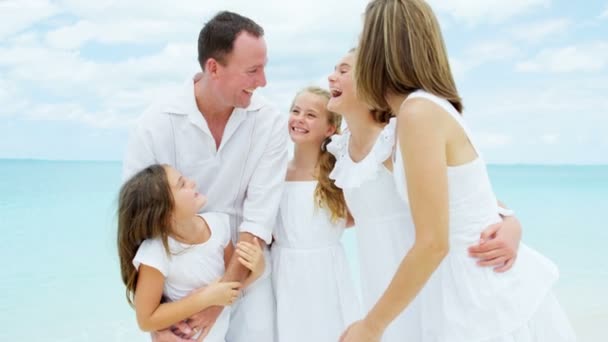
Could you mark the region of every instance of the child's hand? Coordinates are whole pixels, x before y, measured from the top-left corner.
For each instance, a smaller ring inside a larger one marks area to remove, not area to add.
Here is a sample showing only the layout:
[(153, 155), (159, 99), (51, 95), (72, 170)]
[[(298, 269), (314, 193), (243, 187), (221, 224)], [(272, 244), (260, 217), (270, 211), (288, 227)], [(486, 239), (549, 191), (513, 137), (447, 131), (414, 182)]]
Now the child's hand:
[(246, 241), (238, 242), (237, 245), (236, 252), (238, 256), (238, 261), (243, 265), (248, 268), (251, 272), (250, 278), (255, 279), (262, 275), (265, 269), (265, 261), (262, 249), (259, 245), (257, 238), (254, 237), (253, 243), (245, 242)]
[(240, 292), (241, 282), (220, 282), (219, 279), (208, 285), (198, 290), (197, 291), (199, 295), (207, 303), (211, 306), (217, 305), (220, 306), (225, 306), (233, 304), (239, 296)]

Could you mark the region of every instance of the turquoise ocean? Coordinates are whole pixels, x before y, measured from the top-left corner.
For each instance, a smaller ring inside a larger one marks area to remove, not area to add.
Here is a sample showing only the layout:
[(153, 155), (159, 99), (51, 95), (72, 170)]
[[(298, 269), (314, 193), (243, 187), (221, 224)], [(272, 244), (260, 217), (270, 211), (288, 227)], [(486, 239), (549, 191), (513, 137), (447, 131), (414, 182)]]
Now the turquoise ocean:
[[(116, 199), (120, 184), (121, 164), (117, 162), (84, 162), (17, 160), (0, 160), (0, 259), (2, 263), (0, 283), (0, 341), (149, 341), (147, 335), (138, 331), (133, 312), (126, 301), (120, 277), (115, 244)], [(608, 218), (608, 166), (514, 166), (490, 165), (490, 174), (497, 196), (516, 212), (524, 227), (523, 241), (552, 259), (560, 268), (561, 276), (555, 289), (579, 336), (579, 341), (608, 341)], [(357, 264), (354, 232), (350, 230), (343, 238), (354, 270)]]

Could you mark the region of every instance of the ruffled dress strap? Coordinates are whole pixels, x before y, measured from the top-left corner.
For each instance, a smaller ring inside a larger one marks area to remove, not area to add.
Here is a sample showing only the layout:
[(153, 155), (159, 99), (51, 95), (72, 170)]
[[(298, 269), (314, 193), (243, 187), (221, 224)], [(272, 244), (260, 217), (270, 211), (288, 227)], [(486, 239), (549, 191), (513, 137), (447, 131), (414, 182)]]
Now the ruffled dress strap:
[(349, 150), (350, 132), (346, 131), (341, 135), (333, 135), (331, 141), (327, 146), (327, 150), (334, 155), (336, 159), (336, 163), (329, 177), (334, 180), (336, 185), (342, 189), (351, 188), (356, 188), (365, 182), (375, 179), (384, 167), (383, 163), (392, 156), (394, 152), (396, 127), (396, 118), (392, 118), (387, 125), (383, 128), (369, 154), (359, 162), (354, 162), (349, 155)]

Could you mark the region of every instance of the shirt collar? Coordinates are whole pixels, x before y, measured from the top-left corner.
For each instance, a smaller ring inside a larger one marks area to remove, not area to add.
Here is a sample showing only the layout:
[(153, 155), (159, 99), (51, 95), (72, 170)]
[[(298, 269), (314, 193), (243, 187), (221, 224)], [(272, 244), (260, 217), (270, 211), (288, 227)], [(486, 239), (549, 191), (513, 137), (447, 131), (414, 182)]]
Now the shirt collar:
[[(193, 115), (200, 116), (200, 112), (197, 107), (194, 92), (194, 86), (193, 77), (186, 80), (176, 95), (171, 98), (171, 101), (164, 106), (163, 111), (167, 113), (179, 115)], [(254, 93), (250, 105), (246, 108), (235, 108), (235, 112), (251, 112), (260, 110), (264, 105), (264, 101)]]

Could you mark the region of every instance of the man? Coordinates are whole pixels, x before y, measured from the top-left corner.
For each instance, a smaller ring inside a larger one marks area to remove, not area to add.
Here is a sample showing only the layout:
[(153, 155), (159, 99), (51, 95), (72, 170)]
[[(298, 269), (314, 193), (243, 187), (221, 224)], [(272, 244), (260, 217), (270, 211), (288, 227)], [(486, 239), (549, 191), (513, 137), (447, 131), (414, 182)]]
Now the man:
[[(233, 228), (232, 241), (253, 241), (255, 236), (265, 246), (271, 242), (272, 228), (281, 196), (287, 161), (287, 140), (286, 119), (254, 93), (257, 88), (266, 86), (265, 70), (267, 55), (263, 29), (250, 19), (231, 12), (220, 12), (201, 28), (198, 43), (198, 60), (203, 72), (187, 82), (178, 95), (148, 109), (141, 118), (129, 141), (123, 167), (125, 178), (153, 163), (163, 163), (172, 165), (187, 177), (196, 181), (199, 192), (208, 195), (208, 204), (203, 210), (228, 214)], [(270, 274), (269, 253), (266, 247), (267, 268), (264, 275), (243, 292), (243, 296), (232, 308), (230, 328), (226, 339), (231, 342), (252, 341), (266, 342), (274, 340), (274, 302)], [(222, 307), (212, 307), (189, 319), (190, 329), (206, 333), (221, 312)], [(233, 256), (224, 276), (225, 281), (244, 280), (248, 272)], [(153, 333), (153, 339), (157, 341), (181, 341), (176, 330)]]

